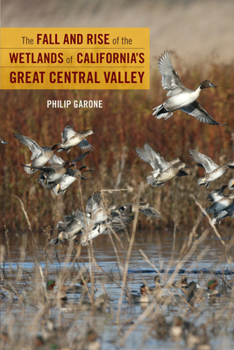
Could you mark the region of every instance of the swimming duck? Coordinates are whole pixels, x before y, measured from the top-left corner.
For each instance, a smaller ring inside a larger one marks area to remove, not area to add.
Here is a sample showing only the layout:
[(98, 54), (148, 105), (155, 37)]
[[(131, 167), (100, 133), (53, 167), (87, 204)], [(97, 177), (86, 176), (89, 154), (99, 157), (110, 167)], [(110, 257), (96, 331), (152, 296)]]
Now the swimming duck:
[(220, 295), (219, 294), (219, 292), (215, 289), (218, 285), (218, 281), (216, 280), (209, 280), (208, 283), (207, 293), (208, 297), (212, 297)]
[(59, 160), (55, 153), (60, 147), (59, 143), (55, 145), (51, 148), (49, 147), (41, 147), (33, 140), (26, 136), (17, 133), (13, 133), (14, 137), (29, 148), (32, 153), (31, 159), (33, 159), (34, 160), (30, 163), (29, 163), (24, 166), (24, 170), (29, 174), (33, 174), (37, 171), (36, 167), (40, 167), (43, 166), (53, 157), (55, 162), (58, 162)]
[(216, 122), (201, 106), (196, 100), (199, 96), (202, 89), (212, 87), (217, 87), (208, 80), (203, 81), (198, 87), (195, 91), (185, 88), (178, 75), (175, 71), (171, 63), (170, 56), (170, 51), (166, 51), (159, 57), (158, 66), (159, 70), (162, 76), (162, 85), (164, 89), (168, 90), (167, 96), (170, 96), (164, 103), (152, 109), (154, 110), (153, 115), (158, 119), (164, 118), (165, 120), (171, 117), (174, 111), (179, 109), (188, 114), (195, 117), (200, 121), (207, 124), (214, 125), (220, 125), (220, 123)]
[(188, 286), (187, 278), (186, 276), (182, 276), (180, 280), (178, 280), (173, 283), (173, 287), (181, 289), (187, 288)]
[(67, 153), (69, 153), (71, 149), (71, 147), (78, 145), (82, 150), (87, 151), (93, 151), (94, 147), (90, 145), (90, 143), (85, 139), (90, 135), (95, 134), (92, 130), (88, 130), (84, 132), (82, 132), (76, 133), (72, 125), (65, 127), (62, 134), (62, 142), (60, 145), (60, 149), (59, 147), (58, 152), (67, 151)]
[(160, 278), (157, 274), (154, 278), (154, 280), (155, 286), (153, 287), (148, 287), (147, 289), (147, 293), (151, 295), (158, 295), (162, 290), (162, 288), (160, 284)]
[(0, 137), (0, 143), (3, 144), (8, 144), (10, 143), (6, 142)]
[(65, 293), (70, 294), (78, 293), (85, 294), (86, 294), (87, 290), (86, 288), (86, 284), (90, 283), (91, 282), (90, 277), (91, 276), (85, 277), (85, 276), (78, 282), (82, 285), (76, 285), (68, 286), (67, 292)]
[(173, 322), (172, 326), (170, 330), (170, 335), (173, 341), (174, 340), (178, 341), (182, 338), (183, 332), (183, 321), (181, 317), (175, 316), (173, 320)]
[(148, 304), (150, 302), (149, 297), (147, 291), (147, 289), (145, 285), (142, 285), (140, 288), (140, 295), (133, 294), (129, 293), (127, 295), (127, 299), (132, 303), (139, 303)]
[(221, 166), (219, 166), (212, 161), (212, 159), (205, 155), (195, 150), (190, 149), (189, 152), (192, 157), (198, 164), (198, 166), (205, 168), (207, 174), (202, 178), (198, 179), (198, 186), (205, 185), (208, 189), (210, 182), (214, 181), (219, 178), (230, 168), (234, 169), (234, 161), (229, 161), (225, 164)]
[(218, 284), (217, 280), (213, 279), (211, 280), (209, 280), (207, 285), (207, 289), (201, 287), (193, 281), (189, 283), (188, 287), (188, 291), (186, 292), (187, 296), (187, 300), (189, 303), (194, 302), (194, 296), (198, 301), (199, 299), (201, 300), (206, 294), (208, 298), (212, 298), (216, 296), (216, 297), (220, 296), (219, 292), (214, 288), (216, 288)]
[(54, 289), (56, 285), (56, 281), (54, 280), (49, 280), (46, 285), (47, 290), (49, 299), (53, 299), (57, 297), (58, 296), (62, 299), (60, 300), (66, 301), (67, 299), (66, 290), (67, 292), (68, 286), (64, 286), (64, 285), (60, 287), (60, 294), (54, 290)]
[[(156, 153), (148, 143), (144, 143), (144, 149), (134, 148), (139, 158), (146, 162), (150, 163), (150, 164), (154, 170), (151, 175), (147, 177), (147, 182), (154, 187), (159, 186), (164, 186), (165, 182), (171, 179), (176, 176), (184, 176), (189, 175), (184, 171), (182, 169), (189, 166), (185, 165), (187, 164), (181, 162), (179, 158), (175, 158), (168, 162), (158, 153)], [(178, 163), (181, 163), (176, 167), (173, 166)]]
[(197, 283), (196, 283), (193, 281), (189, 283), (188, 286), (188, 290), (186, 292), (187, 297), (186, 298), (187, 302), (191, 304), (192, 302), (193, 304), (194, 299), (193, 299), (197, 291)]

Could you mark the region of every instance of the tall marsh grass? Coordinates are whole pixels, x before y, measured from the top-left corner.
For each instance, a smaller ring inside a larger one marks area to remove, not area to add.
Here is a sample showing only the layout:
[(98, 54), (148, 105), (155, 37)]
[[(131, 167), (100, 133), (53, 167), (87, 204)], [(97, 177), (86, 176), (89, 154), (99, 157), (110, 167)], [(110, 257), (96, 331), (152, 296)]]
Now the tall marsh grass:
[[(135, 201), (140, 183), (145, 182), (140, 199), (150, 202), (162, 214), (163, 219), (155, 223), (148, 219), (140, 218), (138, 228), (164, 228), (176, 225), (178, 232), (184, 233), (198, 217), (198, 209), (189, 195), (194, 194), (198, 201), (207, 206), (206, 197), (209, 192), (206, 188), (197, 186), (197, 178), (203, 175), (203, 170), (198, 168), (188, 152), (191, 147), (209, 156), (217, 163), (223, 163), (234, 158), (232, 146), (232, 119), (234, 104), (234, 78), (232, 65), (213, 65), (205, 73), (200, 65), (183, 71), (177, 59), (175, 65), (185, 86), (192, 89), (196, 88), (203, 79), (208, 79), (219, 87), (203, 90), (198, 102), (219, 122), (229, 125), (214, 126), (206, 125), (180, 111), (176, 111), (168, 121), (156, 120), (152, 115), (152, 108), (163, 102), (167, 96), (161, 85), (161, 76), (157, 71), (152, 75), (150, 91), (121, 91), (99, 90), (85, 91), (74, 90), (48, 91), (1, 91), (1, 137), (10, 144), (1, 146), (0, 158), (1, 162), (0, 174), (1, 180), (0, 198), (1, 214), (1, 228), (5, 225), (10, 232), (18, 229), (22, 231), (27, 228), (27, 223), (23, 215), (18, 201), (14, 195), (21, 199), (28, 213), (33, 231), (42, 231), (46, 225), (54, 226), (62, 214), (67, 214), (81, 205), (78, 180), (68, 189), (64, 196), (53, 199), (50, 192), (40, 187), (36, 180), (37, 174), (28, 176), (21, 165), (30, 161), (31, 153), (27, 147), (17, 141), (12, 133), (17, 132), (30, 137), (42, 146), (51, 146), (61, 141), (61, 132), (66, 125), (73, 125), (76, 132), (92, 128), (96, 134), (88, 138), (95, 149), (82, 163), (93, 169), (92, 180), (81, 182), (82, 190), (85, 198), (103, 188), (125, 188), (129, 190), (113, 196), (113, 201), (118, 205)], [(146, 176), (151, 172), (151, 167), (136, 156), (134, 147), (143, 147), (145, 140), (167, 160), (178, 156), (190, 166), (189, 172), (190, 176), (174, 179), (161, 188), (153, 188), (146, 184)], [(53, 99), (66, 100), (99, 99), (103, 100), (103, 109), (47, 109), (46, 101)], [(224, 176), (210, 185), (211, 190), (227, 183), (233, 175), (233, 171), (229, 170)], [(65, 152), (59, 154), (65, 159), (75, 159), (82, 151), (75, 146), (67, 156)], [(230, 219), (226, 219), (221, 226), (232, 227), (233, 223)]]

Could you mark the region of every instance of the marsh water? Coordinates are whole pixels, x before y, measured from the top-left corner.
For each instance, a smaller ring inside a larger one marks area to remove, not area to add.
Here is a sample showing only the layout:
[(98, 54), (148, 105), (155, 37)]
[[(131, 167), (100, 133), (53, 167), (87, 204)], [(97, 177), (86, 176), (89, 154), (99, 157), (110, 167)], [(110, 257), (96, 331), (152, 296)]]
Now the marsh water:
[[(98, 267), (93, 270), (95, 279), (94, 288), (94, 298), (103, 293), (107, 294), (110, 299), (104, 312), (95, 313), (95, 317), (89, 310), (80, 310), (76, 322), (81, 333), (85, 333), (91, 323), (97, 334), (101, 349), (130, 349), (134, 348), (139, 349), (145, 346), (149, 349), (191, 349), (183, 338), (174, 341), (169, 332), (165, 337), (160, 337), (154, 327), (154, 320), (152, 320), (152, 313), (147, 314), (147, 308), (139, 304), (129, 305), (124, 292), (120, 313), (120, 323), (116, 322), (124, 270), (129, 246), (128, 239), (123, 235), (120, 242), (115, 240), (115, 246), (107, 235), (101, 235), (94, 241), (93, 246), (94, 257)], [(189, 282), (193, 280), (205, 289), (209, 280), (216, 278), (219, 283), (218, 289), (223, 287), (223, 281), (230, 283), (234, 276), (234, 268), (233, 249), (225, 253), (223, 246), (217, 238), (212, 235), (199, 244), (189, 258), (182, 254), (185, 238), (171, 235), (167, 232), (163, 235), (153, 235), (146, 232), (136, 236), (132, 249), (128, 267), (127, 280), (127, 288), (135, 293), (139, 292), (140, 286), (144, 283), (150, 286), (154, 285), (153, 279), (156, 274), (160, 274), (161, 284), (164, 285), (171, 277), (180, 262), (179, 273), (175, 273), (174, 281), (180, 279), (183, 274), (187, 276)], [(6, 277), (13, 280), (21, 268), (28, 277), (21, 283), (21, 292), (31, 284), (36, 283), (35, 278), (41, 279), (41, 275), (36, 274), (36, 269), (40, 265), (44, 281), (52, 279), (57, 280), (60, 273), (69, 267), (69, 273), (63, 284), (70, 285), (81, 269), (85, 273), (90, 272), (91, 258), (87, 248), (83, 246), (78, 259), (73, 259), (75, 254), (72, 248), (70, 259), (66, 262), (68, 247), (53, 247), (45, 252), (44, 236), (39, 238), (35, 249), (26, 234), (15, 237), (10, 236), (8, 245), (4, 236), (5, 258), (1, 267)], [(179, 290), (173, 290), (174, 294), (181, 298), (181, 307), (180, 302), (172, 307), (165, 307), (160, 311), (156, 311), (155, 315), (163, 314), (168, 325), (172, 323), (175, 316), (186, 317), (186, 322), (193, 324), (198, 328), (205, 325), (208, 334), (207, 341), (212, 349), (234, 349), (233, 297), (231, 288), (226, 288), (215, 301), (205, 300), (202, 312), (197, 313), (198, 306), (191, 308), (182, 301), (183, 293)], [(24, 317), (19, 302), (15, 296), (9, 316), (9, 301), (3, 297), (1, 301), (1, 324), (7, 329), (10, 318), (14, 317), (20, 321), (13, 324), (17, 328), (16, 333), (22, 334), (22, 327), (28, 327), (34, 320), (37, 307), (28, 305), (24, 310)], [(80, 295), (74, 293), (69, 295), (67, 301), (60, 308), (56, 306), (50, 309), (50, 316), (57, 324), (58, 314), (63, 325), (68, 325), (74, 321), (74, 311), (80, 300)], [(220, 323), (216, 323), (218, 314)], [(226, 237), (227, 244), (231, 238)]]

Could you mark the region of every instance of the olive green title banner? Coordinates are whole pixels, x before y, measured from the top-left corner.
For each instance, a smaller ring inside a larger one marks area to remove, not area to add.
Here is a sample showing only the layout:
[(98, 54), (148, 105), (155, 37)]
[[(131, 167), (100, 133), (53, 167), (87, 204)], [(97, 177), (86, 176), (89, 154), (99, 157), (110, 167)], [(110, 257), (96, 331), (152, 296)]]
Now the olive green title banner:
[(1, 28), (1, 89), (149, 89), (150, 83), (150, 37), (149, 28)]

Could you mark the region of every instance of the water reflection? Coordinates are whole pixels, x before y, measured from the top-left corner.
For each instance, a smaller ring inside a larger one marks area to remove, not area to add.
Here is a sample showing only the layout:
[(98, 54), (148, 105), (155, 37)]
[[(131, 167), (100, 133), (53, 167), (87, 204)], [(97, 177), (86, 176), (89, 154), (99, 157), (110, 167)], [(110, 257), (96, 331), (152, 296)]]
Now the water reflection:
[[(186, 255), (181, 255), (185, 240), (179, 237), (173, 242), (173, 238), (169, 236), (149, 235), (145, 232), (135, 238), (128, 267), (127, 287), (131, 290), (139, 292), (142, 282), (152, 287), (155, 274), (159, 271), (165, 270), (161, 275), (162, 284), (166, 283), (177, 266), (178, 261), (181, 261), (180, 269), (185, 269), (189, 282), (193, 280), (204, 288), (208, 280), (215, 277), (213, 271), (228, 269), (234, 272), (234, 261), (227, 262), (227, 256), (219, 240), (212, 238), (205, 239), (194, 251), (188, 260), (184, 261)], [(121, 290), (123, 275), (124, 264), (126, 260), (128, 249), (128, 241), (125, 236), (121, 236), (121, 242), (115, 241), (116, 253), (108, 235), (103, 235), (94, 240), (93, 244), (95, 261), (99, 267), (95, 269), (95, 289), (99, 292), (104, 290), (111, 298), (110, 304), (105, 314), (98, 314), (95, 319), (95, 324), (99, 324), (98, 329), (101, 334), (101, 343), (103, 349), (119, 347), (118, 339), (119, 327), (115, 322)], [(3, 239), (6, 250), (4, 262), (1, 266), (9, 279), (18, 273), (19, 267), (37, 279), (42, 279), (37, 270), (40, 265), (45, 279), (56, 279), (66, 266), (70, 266), (70, 274), (64, 283), (68, 285), (77, 275), (80, 269), (90, 270), (90, 260), (87, 247), (82, 247), (80, 256), (72, 264), (76, 251), (72, 251), (68, 264), (64, 263), (68, 246), (62, 248), (59, 246), (50, 248), (47, 252), (50, 258), (45, 254), (43, 240), (38, 238), (36, 251), (28, 237), (20, 235), (17, 239), (10, 237), (8, 247)], [(129, 336), (123, 346), (127, 349), (129, 348), (145, 346), (150, 349), (156, 347), (164, 349), (171, 349), (174, 345), (170, 338), (162, 340), (155, 336), (145, 319)], [(77, 319), (78, 327), (82, 327), (90, 316), (89, 309), (85, 310), (79, 309), (79, 295), (70, 295), (67, 301), (60, 310), (55, 307), (51, 311), (51, 318), (56, 318), (61, 311), (63, 322), (69, 324), (74, 316), (74, 310), (79, 310), (79, 319)], [(121, 331), (122, 336), (144, 312), (141, 305), (129, 305), (124, 295), (121, 312), (121, 321), (124, 326)], [(225, 310), (230, 299), (231, 290), (227, 290), (225, 297), (214, 301), (207, 300), (202, 316), (198, 316), (198, 324), (206, 323), (212, 316), (214, 311)], [(183, 315), (188, 308), (186, 304), (182, 309), (177, 305), (165, 309), (166, 322), (172, 324), (175, 315)], [(34, 314), (34, 307), (28, 305), (25, 311), (27, 317), (19, 327), (30, 323)], [(226, 344), (230, 344), (230, 349), (234, 347), (231, 331), (226, 334)], [(7, 303), (1, 302), (1, 316), (3, 320), (7, 311)], [(223, 340), (217, 336), (217, 341), (212, 348), (219, 350)], [(16, 298), (13, 314), (18, 315), (20, 308)], [(192, 270), (202, 270), (203, 268), (211, 272), (197, 274)], [(221, 283), (224, 276), (217, 276)], [(234, 276), (226, 276), (228, 282)], [(176, 348), (180, 348), (180, 343), (175, 343)], [(180, 275), (176, 274), (175, 279), (180, 279)], [(26, 251), (22, 250), (22, 245), (26, 246)], [(180, 291), (176, 290), (175, 294), (181, 295)], [(26, 287), (22, 283), (22, 289)], [(186, 348), (183, 342), (182, 348)], [(229, 250), (228, 254), (233, 253)]]

